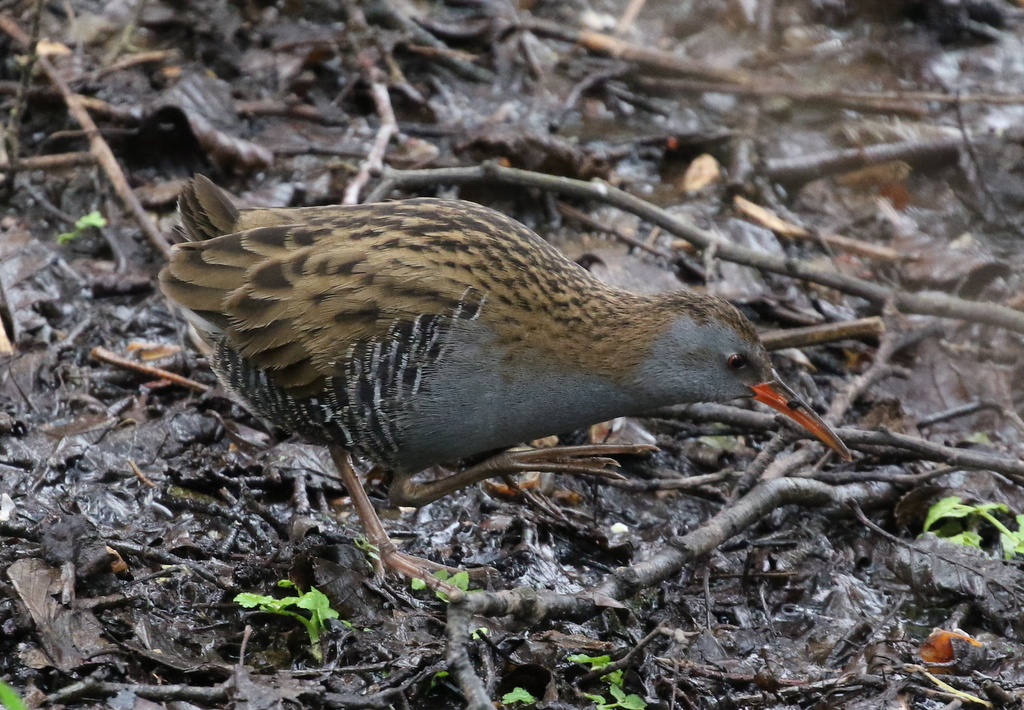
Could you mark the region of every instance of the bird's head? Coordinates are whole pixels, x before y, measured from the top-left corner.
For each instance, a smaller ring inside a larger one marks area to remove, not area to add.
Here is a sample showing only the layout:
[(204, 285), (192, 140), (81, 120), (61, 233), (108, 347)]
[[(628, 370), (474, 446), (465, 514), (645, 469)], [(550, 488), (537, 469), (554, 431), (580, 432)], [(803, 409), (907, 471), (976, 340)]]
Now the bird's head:
[(650, 358), (641, 365), (640, 375), (646, 385), (660, 390), (658, 399), (670, 399), (676, 403), (725, 401), (742, 397), (751, 397), (783, 413), (811, 432), (845, 459), (851, 459), (849, 451), (833, 430), (779, 378), (751, 322), (733, 306), (724, 300), (688, 294), (676, 297), (675, 313), (653, 343)]

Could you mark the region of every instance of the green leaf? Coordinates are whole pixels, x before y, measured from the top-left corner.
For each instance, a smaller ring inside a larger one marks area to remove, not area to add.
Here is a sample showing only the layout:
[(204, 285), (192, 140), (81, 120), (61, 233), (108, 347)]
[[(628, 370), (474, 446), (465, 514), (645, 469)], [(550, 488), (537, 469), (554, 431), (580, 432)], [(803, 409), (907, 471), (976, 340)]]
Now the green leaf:
[(958, 534), (949, 536), (946, 539), (953, 543), (969, 547), (981, 548), (981, 536), (977, 533), (973, 531), (965, 531)]
[(450, 582), (452, 585), (464, 592), (468, 590), (469, 582), (469, 576), (468, 572), (464, 570), (461, 570), (451, 577)]
[(427, 586), (425, 582), (421, 579), (417, 578), (411, 578), (411, 589), (415, 591), (419, 591), (425, 589)]
[[(319, 642), (325, 621), (332, 618), (339, 618), (339, 613), (330, 607), (330, 600), (314, 586), (310, 590), (300, 596), (291, 596), (278, 599), (268, 596), (249, 593), (240, 593), (234, 597), (234, 601), (245, 608), (258, 608), (264, 611), (292, 617), (302, 624), (305, 628), (311, 644), (311, 652), (317, 660), (323, 660)], [(309, 618), (288, 609), (292, 605), (310, 612)], [(289, 580), (280, 580), (277, 585), (283, 587), (295, 587)]]
[(234, 597), (233, 601), (238, 604), (246, 608), (253, 608), (264, 604), (271, 603), (276, 600), (272, 597), (250, 593), (239, 593)]
[(618, 685), (609, 685), (609, 690), (615, 700), (621, 702), (626, 696), (625, 691)]
[(517, 686), (510, 692), (502, 696), (501, 703), (507, 705), (517, 703), (527, 703), (527, 704), (536, 702), (537, 700), (529, 691)]
[(614, 686), (621, 686), (623, 683), (623, 670), (619, 669), (603, 676), (601, 678)]
[(107, 225), (107, 221), (98, 211), (94, 211), (79, 218), (75, 223), (75, 227), (72, 231), (61, 233), (57, 235), (57, 244), (64, 245), (77, 238), (84, 229), (94, 227), (99, 228)]
[(992, 443), (988, 435), (984, 432), (977, 432), (965, 438), (964, 442), (988, 445)]
[(103, 217), (99, 211), (94, 211), (87, 214), (78, 219), (75, 224), (76, 229), (81, 230), (91, 227), (101, 228), (107, 226), (107, 220)]
[(923, 528), (924, 532), (929, 532), (937, 521), (946, 518), (960, 518), (968, 516), (972, 511), (971, 507), (961, 504), (961, 498), (957, 496), (950, 496), (942, 499), (935, 503), (929, 510), (925, 520)]
[(591, 656), (584, 654), (575, 654), (568, 656), (567, 660), (574, 662), (590, 665), (593, 670), (599, 669), (604, 667), (611, 663), (611, 659), (609, 655)]
[(27, 708), (17, 692), (6, 683), (0, 682), (0, 702), (6, 710), (27, 710)]
[(472, 640), (478, 639), (489, 634), (489, 629), (486, 627), (480, 627), (473, 631), (471, 635)]
[(619, 701), (619, 706), (627, 710), (645, 710), (648, 704), (639, 696), (635, 694), (627, 695)]

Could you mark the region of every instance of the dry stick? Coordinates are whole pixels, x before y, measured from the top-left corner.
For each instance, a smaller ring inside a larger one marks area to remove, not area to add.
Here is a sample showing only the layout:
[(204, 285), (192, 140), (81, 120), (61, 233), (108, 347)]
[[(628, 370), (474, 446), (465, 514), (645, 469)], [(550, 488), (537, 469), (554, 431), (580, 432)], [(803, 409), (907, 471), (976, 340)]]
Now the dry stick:
[(640, 11), (646, 3), (646, 0), (631, 0), (617, 22), (614, 32), (615, 36), (621, 36), (630, 30)]
[(800, 184), (832, 174), (847, 172), (869, 166), (898, 160), (910, 163), (955, 161), (964, 145), (963, 138), (959, 136), (946, 137), (867, 146), (787, 158), (776, 158), (765, 161), (763, 173), (767, 179), (788, 184)]
[[(46, 57), (39, 57), (39, 64), (62, 96), (69, 112), (87, 135), (90, 143), (90, 151), (104, 170), (118, 195), (131, 212), (153, 246), (165, 256), (169, 256), (170, 247), (164, 236), (151, 221), (126, 180), (116, 159), (87, 110), (82, 96), (73, 92), (51, 63)], [(29, 38), (8, 15), (0, 15), (0, 28), (18, 43), (24, 47), (29, 44)]]
[(346, 188), (343, 199), (343, 205), (357, 205), (359, 201), (359, 192), (369, 179), (372, 173), (379, 172), (383, 166), (383, 159), (392, 136), (397, 133), (398, 128), (389, 97), (387, 85), (379, 82), (373, 82), (370, 87), (377, 111), (381, 119), (381, 123), (369, 152), (360, 165), (357, 175)]
[(628, 245), (642, 250), (659, 257), (674, 262), (677, 258), (678, 252), (656, 246), (614, 227), (601, 223), (584, 212), (560, 201), (555, 205), (559, 213), (564, 216), (581, 223), (586, 227), (612, 236)]
[(633, 566), (619, 568), (596, 587), (580, 593), (568, 595), (530, 588), (468, 594), (450, 603), (448, 609), (448, 661), (467, 701), (467, 710), (493, 710), (486, 688), (475, 672), (467, 650), (475, 616), (510, 616), (525, 624), (535, 624), (548, 617), (575, 620), (589, 619), (604, 608), (620, 606), (617, 601), (629, 597), (640, 589), (657, 584), (676, 575), (688, 561), (710, 552), (778, 507), (791, 504), (810, 506), (831, 505), (844, 510), (852, 501), (864, 505), (883, 498), (888, 493), (876, 486), (858, 484), (843, 486), (834, 486), (807, 479), (780, 479), (760, 484), (734, 505), (721, 511), (699, 528), (683, 536), (675, 537), (650, 558)]
[(96, 157), (90, 152), (70, 152), (65, 153), (35, 156), (21, 158), (0, 164), (0, 171), (15, 169), (23, 171), (38, 170), (55, 170), (72, 167), (97, 164)]
[(789, 348), (799, 348), (864, 337), (876, 337), (885, 332), (885, 324), (879, 316), (805, 327), (771, 331), (760, 333), (761, 340), (767, 350), (773, 351)]
[(206, 392), (210, 390), (209, 386), (203, 384), (164, 369), (136, 362), (120, 356), (102, 347), (95, 347), (90, 352), (91, 356), (96, 359), (113, 365), (138, 372), (158, 380), (165, 380), (201, 392)]
[(106, 682), (90, 677), (67, 686), (47, 696), (46, 703), (54, 705), (64, 705), (81, 698), (98, 696), (103, 697), (117, 695), (126, 691), (143, 698), (155, 701), (186, 701), (205, 705), (223, 703), (229, 699), (228, 689), (222, 685), (211, 687), (194, 686), (182, 684), (163, 685), (157, 684), (138, 684)]
[(890, 301), (901, 312), (959, 319), (998, 326), (1024, 334), (1024, 312), (991, 303), (970, 301), (936, 292), (911, 293), (823, 268), (802, 260), (766, 254), (728, 242), (712, 232), (701, 228), (682, 216), (674, 215), (638, 197), (599, 181), (582, 181), (487, 163), (478, 167), (403, 171), (385, 168), (382, 181), (367, 198), (367, 202), (379, 201), (396, 188), (443, 184), (461, 184), (487, 181), (543, 189), (580, 198), (601, 201), (631, 213), (704, 249), (715, 246), (715, 256), (728, 261), (826, 286), (869, 301), (880, 306)]
[(578, 44), (591, 52), (631, 62), (643, 68), (664, 73), (704, 77), (711, 80), (746, 84), (749, 80), (748, 72), (738, 69), (726, 69), (715, 67), (672, 53), (644, 46), (638, 46), (609, 35), (585, 29), (575, 29), (562, 24), (534, 18), (521, 23), (520, 28), (532, 31), (536, 34)]
[(745, 85), (717, 83), (698, 80), (637, 77), (636, 84), (648, 89), (664, 89), (681, 92), (718, 93), (749, 96), (786, 98), (797, 101), (845, 105), (867, 106), (884, 110), (912, 110), (917, 112), (927, 103), (955, 104), (960, 103), (979, 103), (1003, 105), (1018, 105), (1024, 103), (1024, 94), (1018, 93), (995, 94), (989, 93), (972, 94), (912, 91), (898, 92), (882, 92), (826, 90), (795, 88), (791, 85), (779, 85), (775, 79), (756, 79)]

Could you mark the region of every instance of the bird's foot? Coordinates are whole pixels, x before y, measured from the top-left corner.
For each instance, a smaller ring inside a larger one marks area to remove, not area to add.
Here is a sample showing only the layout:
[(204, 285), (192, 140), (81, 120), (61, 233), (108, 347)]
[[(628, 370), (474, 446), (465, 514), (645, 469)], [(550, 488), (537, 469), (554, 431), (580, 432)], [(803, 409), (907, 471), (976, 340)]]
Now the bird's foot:
[(379, 562), (383, 569), (395, 572), (407, 578), (420, 580), (433, 591), (443, 593), (450, 599), (458, 599), (464, 591), (437, 576), (437, 572), (446, 572), (449, 578), (457, 574), (459, 570), (436, 563), (429, 560), (398, 551), (389, 538), (378, 547)]
[(618, 466), (618, 461), (607, 457), (612, 455), (649, 453), (658, 449), (648, 445), (626, 445), (596, 444), (579, 446), (562, 446), (540, 449), (509, 450), (491, 457), (480, 463), (437, 480), (424, 482), (413, 481), (411, 476), (396, 476), (391, 485), (389, 496), (393, 504), (417, 507), (425, 505), (443, 496), (470, 485), (488, 479), (515, 473), (533, 471), (592, 476), (622, 481), (623, 476), (609, 467)]
[(480, 478), (531, 471), (594, 476), (616, 480), (624, 480), (623, 476), (611, 468), (620, 466), (617, 460), (608, 457), (612, 455), (633, 455), (657, 451), (657, 447), (646, 445), (593, 444), (576, 446), (560, 446), (538, 449), (507, 450), (465, 471), (489, 474)]

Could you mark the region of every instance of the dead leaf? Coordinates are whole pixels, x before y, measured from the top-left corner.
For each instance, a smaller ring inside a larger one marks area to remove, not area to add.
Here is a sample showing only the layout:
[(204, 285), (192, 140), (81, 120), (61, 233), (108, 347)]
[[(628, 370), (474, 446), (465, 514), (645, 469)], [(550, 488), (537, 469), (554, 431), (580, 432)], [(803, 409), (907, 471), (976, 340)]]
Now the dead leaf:
[(699, 156), (691, 162), (684, 174), (680, 183), (681, 190), (687, 193), (696, 192), (719, 180), (721, 175), (720, 165), (716, 159), (708, 153)]
[(955, 651), (953, 646), (952, 639), (957, 638), (967, 642), (976, 647), (980, 647), (984, 644), (966, 634), (935, 628), (919, 649), (919, 655), (925, 663), (948, 664), (955, 660)]
[(36, 48), (37, 54), (41, 56), (62, 56), (69, 55), (73, 52), (67, 46), (59, 42), (52, 41), (43, 39), (38, 41)]

